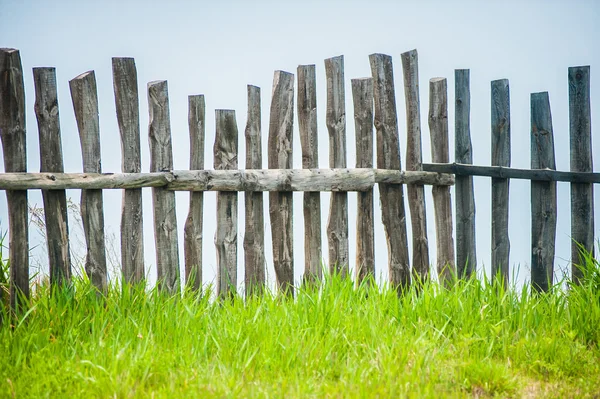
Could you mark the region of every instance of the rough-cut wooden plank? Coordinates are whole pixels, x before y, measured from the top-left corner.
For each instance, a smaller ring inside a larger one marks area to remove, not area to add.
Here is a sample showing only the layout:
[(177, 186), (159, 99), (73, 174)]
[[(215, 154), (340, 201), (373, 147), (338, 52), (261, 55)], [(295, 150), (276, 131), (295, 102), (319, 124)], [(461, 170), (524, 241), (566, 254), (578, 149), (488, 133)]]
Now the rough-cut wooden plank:
[[(120, 132), (122, 155), (122, 173), (141, 173), (140, 125), (139, 118), (139, 103), (137, 73), (134, 58), (112, 58), (113, 84), (117, 117)], [(121, 233), (121, 262), (123, 282), (131, 284), (139, 283), (145, 278), (144, 263), (142, 189), (130, 189), (123, 192), (121, 223), (120, 229)]]
[[(437, 253), (437, 268), (439, 280), (446, 284), (451, 280), (455, 272), (454, 255), (454, 247), (450, 190), (448, 186), (433, 186), (433, 194), (435, 214)], [(428, 118), (430, 133), (432, 156), (433, 162), (445, 163), (449, 162), (448, 116), (447, 111), (447, 80), (443, 78), (432, 78), (430, 82), (429, 107), (429, 118)]]
[[(491, 271), (493, 280), (499, 272), (507, 286), (509, 275), (509, 263), (510, 243), (508, 233), (509, 199), (509, 179), (492, 178), (492, 202), (491, 206), (492, 214), (492, 244)], [(507, 79), (491, 81), (491, 98), (492, 162), (492, 166), (510, 166), (510, 107), (509, 84)]]
[[(354, 115), (356, 138), (356, 168), (373, 168), (373, 82), (372, 78), (351, 79), (354, 110)], [(374, 212), (373, 189), (357, 194), (357, 229), (356, 265), (355, 274), (357, 285), (368, 276), (375, 277), (374, 232)]]
[(512, 168), (499, 166), (479, 166), (475, 165), (454, 163), (448, 164), (443, 164), (423, 163), (423, 170), (427, 172), (447, 173), (459, 176), (481, 176), (505, 179), (517, 179), (547, 181), (555, 181), (585, 183), (600, 183), (600, 173), (584, 172), (569, 172), (549, 170), (536, 170)]
[[(3, 150), (5, 172), (27, 172), (26, 139), (25, 98), (22, 67), (19, 50), (7, 48), (0, 48), (0, 133)], [(29, 299), (29, 268), (28, 207), (26, 191), (6, 191), (7, 196), (9, 220), (9, 252), (11, 281), (10, 288), (10, 299), (11, 305), (15, 310), (19, 305), (18, 296), (22, 294)]]
[[(470, 277), (475, 273), (477, 264), (476, 255), (475, 210), (473, 179), (471, 176), (457, 176), (455, 189), (456, 197), (456, 259), (457, 273), (459, 277)], [(455, 70), (455, 162), (467, 164), (472, 164), (473, 160), (470, 127), (470, 71), (467, 69)]]
[[(70, 90), (81, 143), (83, 166), (84, 173), (101, 173), (100, 135), (99, 128), (98, 101), (95, 76), (94, 71), (88, 71), (78, 76), (70, 81)], [(83, 190), (81, 196), (81, 213), (87, 247), (85, 270), (93, 285), (101, 292), (107, 292), (107, 272), (104, 230), (103, 197), (101, 190)]]
[[(245, 265), (245, 292), (247, 297), (256, 294), (260, 294), (264, 289), (266, 278), (266, 269), (264, 238), (264, 219), (263, 192), (245, 192), (245, 232), (244, 237)], [(248, 85), (248, 113), (245, 131), (246, 145), (246, 168), (253, 169), (262, 169), (261, 110), (261, 96), (259, 87)]]
[[(178, 248), (177, 223), (175, 205), (175, 193), (158, 187), (153, 189), (153, 204), (155, 239), (157, 266), (157, 278), (159, 287), (172, 294), (180, 291), (179, 259)], [(173, 167), (173, 159), (168, 92), (168, 86), (166, 81), (156, 81), (148, 83), (149, 123), (149, 138), (151, 162), (150, 167), (150, 172), (170, 171)]]
[[(417, 50), (412, 50), (401, 54), (403, 70), (406, 111), (407, 131), (406, 170), (415, 171), (422, 171), (422, 149), (420, 103), (419, 92), (418, 57)], [(424, 281), (428, 279), (430, 266), (428, 244), (426, 214), (424, 185), (407, 185), (407, 193), (411, 218), (413, 249), (413, 273), (419, 280)]]
[[(545, 182), (531, 181), (532, 237), (531, 281), (534, 288), (541, 291), (547, 291), (552, 284), (554, 269), (555, 243), (557, 212), (556, 182)], [(531, 169), (556, 169), (552, 121), (548, 92), (531, 93)]]
[[(325, 64), (327, 87), (327, 94), (326, 123), (329, 135), (329, 167), (334, 168), (346, 168), (346, 125), (345, 104), (344, 69), (343, 56), (325, 59)], [(331, 196), (329, 217), (327, 227), (327, 232), (329, 247), (329, 269), (331, 273), (338, 273), (342, 276), (348, 276), (349, 264), (348, 223), (348, 200), (346, 192), (333, 192)]]
[[(268, 147), (268, 168), (273, 169), (292, 169), (293, 118), (294, 86), (294, 75), (287, 72), (275, 71), (270, 112)], [(293, 296), (294, 275), (293, 270), (293, 227), (292, 210), (293, 200), (292, 193), (272, 192), (269, 196), (269, 208), (272, 236), (274, 266), (279, 290), (287, 295)]]
[[(185, 283), (194, 290), (200, 290), (202, 287), (202, 254), (203, 232), (203, 192), (191, 192), (189, 210), (184, 229)], [(205, 100), (203, 95), (193, 95), (188, 97), (188, 123), (190, 139), (190, 170), (200, 170), (204, 168), (205, 126)]]
[[(237, 288), (237, 216), (238, 192), (217, 192), (217, 228), (215, 236), (215, 244), (217, 252), (217, 295), (222, 298), (234, 296)], [(235, 114), (234, 110), (216, 110), (216, 133), (214, 147), (214, 166), (215, 170), (238, 169), (238, 132)]]
[[(315, 65), (300, 65), (298, 69), (298, 117), (300, 137), (302, 152), (302, 167), (306, 169), (318, 169), (318, 142), (317, 119), (316, 76)], [(304, 192), (303, 205), (305, 236), (305, 262), (304, 281), (308, 282), (322, 280), (322, 256), (321, 209), (320, 192)]]
[[(401, 170), (399, 141), (392, 60), (391, 56), (380, 54), (373, 54), (369, 56), (374, 86), (374, 123), (377, 134), (377, 168)], [(380, 184), (379, 187), (382, 212), (382, 219), (385, 229), (388, 248), (389, 281), (399, 292), (410, 285), (411, 275), (409, 261), (405, 210), (403, 190), (402, 186)]]
[[(33, 68), (35, 92), (35, 111), (38, 125), (40, 148), (40, 172), (64, 172), (62, 147), (59, 117), (55, 68)], [(43, 190), (43, 196), (46, 233), (46, 241), (48, 250), (50, 277), (50, 285), (57, 286), (69, 283), (71, 276), (71, 266), (68, 229), (68, 219), (66, 195), (65, 190)]]
[[(591, 136), (590, 78), (590, 67), (586, 66), (570, 67), (568, 72), (569, 92), (570, 140), (570, 169), (574, 172), (593, 172), (593, 166)], [(581, 247), (593, 255), (594, 251), (594, 207), (593, 188), (592, 184), (586, 184), (572, 183), (571, 188), (571, 241), (572, 276), (574, 281), (578, 282), (582, 275), (579, 265), (583, 265), (584, 261), (581, 256)]]

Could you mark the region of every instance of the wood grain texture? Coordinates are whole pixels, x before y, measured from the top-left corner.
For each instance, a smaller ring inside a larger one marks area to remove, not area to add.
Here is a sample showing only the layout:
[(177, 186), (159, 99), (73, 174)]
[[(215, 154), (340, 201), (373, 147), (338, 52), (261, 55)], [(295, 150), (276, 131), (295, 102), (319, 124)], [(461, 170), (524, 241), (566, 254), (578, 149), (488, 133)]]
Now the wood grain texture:
[[(546, 292), (553, 283), (557, 211), (556, 182), (545, 182), (531, 181), (532, 242), (531, 281), (534, 289)], [(531, 93), (531, 169), (556, 169), (552, 120), (548, 92)]]
[[(141, 173), (141, 156), (138, 85), (136, 64), (133, 58), (112, 58), (113, 84), (117, 117), (121, 141), (122, 173)], [(123, 283), (137, 284), (143, 281), (145, 277), (144, 262), (142, 189), (130, 189), (123, 192), (121, 220), (121, 262)]]
[[(72, 100), (80, 138), (84, 173), (101, 173), (100, 133), (99, 128), (98, 101), (96, 83), (94, 71), (88, 71), (69, 81)], [(85, 270), (93, 285), (101, 292), (107, 293), (107, 272), (104, 230), (103, 195), (101, 190), (83, 190), (81, 196), (81, 213), (87, 247)]]
[[(373, 82), (372, 78), (351, 79), (354, 110), (354, 117), (356, 137), (356, 168), (373, 168), (373, 162)], [(358, 286), (367, 276), (375, 278), (374, 230), (374, 210), (373, 189), (365, 191), (357, 194), (356, 256), (355, 280)]]
[[(569, 95), (570, 145), (570, 169), (574, 172), (593, 172), (593, 166), (591, 136), (590, 74), (590, 66), (569, 67), (568, 73)], [(578, 265), (583, 265), (585, 261), (581, 256), (581, 248), (594, 255), (594, 201), (593, 184), (571, 183), (571, 246), (572, 276), (574, 281), (579, 282), (582, 276), (582, 272)]]
[[(451, 200), (449, 187), (439, 186), (432, 187), (435, 212), (437, 253), (437, 268), (439, 280), (445, 284), (449, 284), (455, 273), (455, 262)], [(447, 80), (443, 78), (434, 78), (430, 80), (429, 109), (429, 118), (428, 118), (430, 133), (432, 156), (434, 162), (449, 163), (449, 151), (447, 101)]]
[[(247, 297), (253, 295), (262, 293), (265, 287), (266, 279), (266, 268), (264, 234), (264, 221), (263, 192), (245, 192), (245, 231), (243, 244), (245, 253), (245, 293)], [(247, 122), (245, 130), (246, 146), (246, 168), (253, 169), (262, 169), (262, 151), (261, 104), (261, 93), (259, 87), (248, 85), (248, 103)]]
[[(179, 257), (178, 250), (177, 224), (175, 204), (175, 193), (156, 186), (153, 190), (153, 206), (158, 287), (172, 294), (179, 292), (180, 288)], [(166, 81), (154, 81), (148, 83), (149, 122), (150, 172), (172, 171), (173, 166), (173, 159), (168, 92), (168, 86)]]
[[(306, 169), (318, 169), (318, 141), (317, 118), (316, 75), (315, 65), (302, 65), (297, 68), (298, 80), (298, 118), (300, 138), (302, 153), (302, 167)], [(304, 192), (303, 206), (305, 237), (305, 261), (304, 282), (320, 281), (322, 277), (322, 242), (321, 219), (321, 201), (319, 192)]]
[[(403, 71), (406, 110), (407, 132), (406, 170), (413, 171), (422, 171), (422, 147), (421, 124), (419, 89), (418, 56), (417, 50), (412, 50), (401, 54)], [(415, 277), (421, 281), (426, 281), (429, 277), (429, 270), (430, 266), (426, 214), (424, 185), (407, 185), (407, 194), (411, 218), (413, 253), (413, 261), (412, 266)]]
[[(40, 172), (64, 172), (57, 92), (56, 75), (55, 68), (33, 68), (33, 72), (35, 91), (35, 111), (38, 127), (40, 147)], [(70, 282), (72, 272), (71, 267), (68, 226), (68, 218), (66, 194), (65, 190), (43, 190), (43, 195), (46, 236), (49, 262), (50, 282), (52, 286), (60, 286)]]
[[(294, 86), (294, 74), (282, 71), (275, 71), (270, 112), (268, 147), (268, 168), (273, 169), (292, 169)], [(294, 275), (293, 242), (293, 223), (292, 212), (293, 198), (291, 192), (271, 192), (269, 196), (269, 209), (272, 234), (273, 255), (275, 272), (279, 291), (287, 295), (293, 296)]]
[[(344, 60), (342, 55), (325, 60), (327, 92), (326, 123), (329, 135), (329, 167), (334, 168), (346, 168), (346, 126), (345, 103), (344, 72)], [(348, 276), (349, 266), (348, 219), (348, 200), (346, 192), (333, 192), (330, 198), (330, 211), (327, 226), (327, 232), (329, 247), (329, 267), (330, 273), (338, 273), (343, 277)]]
[[(491, 207), (492, 241), (491, 245), (492, 249), (491, 266), (492, 280), (500, 274), (506, 286), (509, 280), (509, 266), (510, 244), (508, 233), (509, 207), (509, 180), (501, 178), (492, 178), (492, 202)], [(510, 153), (511, 149), (510, 130), (510, 106), (509, 83), (507, 79), (491, 81), (491, 123), (492, 141), (491, 145), (492, 157), (492, 166), (502, 166), (509, 167), (511, 160)]]
[[(26, 172), (27, 166), (26, 141), (25, 97), (22, 65), (19, 51), (11, 48), (0, 48), (0, 135), (2, 143), (5, 172)], [(10, 293), (10, 302), (13, 309), (19, 308), (20, 304), (18, 300), (19, 294), (29, 299), (29, 236), (28, 225), (29, 221), (27, 195), (27, 191), (7, 191), (9, 227)]]
[[(189, 287), (195, 290), (200, 290), (202, 286), (203, 273), (202, 266), (203, 224), (203, 192), (191, 192), (190, 197), (189, 210), (184, 227), (185, 282)], [(204, 169), (205, 125), (205, 99), (203, 95), (193, 95), (188, 97), (188, 124), (190, 140), (190, 170), (199, 170)]]
[[(236, 293), (237, 287), (237, 216), (238, 196), (237, 192), (217, 192), (217, 227), (215, 235), (215, 243), (217, 255), (217, 295), (221, 298), (233, 297)], [(213, 149), (214, 157), (214, 166), (215, 170), (238, 169), (238, 132), (235, 111), (231, 110), (216, 110), (216, 135)]]
[[(455, 188), (456, 198), (456, 263), (458, 276), (462, 278), (470, 278), (476, 271), (477, 261), (476, 257), (475, 206), (473, 180), (473, 176), (457, 176)], [(473, 164), (473, 159), (470, 126), (470, 71), (466, 69), (455, 70), (455, 162), (466, 164)]]
[[(388, 169), (401, 170), (399, 139), (393, 73), (392, 56), (381, 54), (373, 54), (369, 56), (374, 86), (374, 123), (377, 134), (377, 167), (381, 169)], [(410, 285), (411, 276), (408, 252), (408, 246), (403, 186), (379, 184), (379, 189), (383, 223), (388, 247), (388, 263), (390, 284), (397, 289), (399, 293)]]

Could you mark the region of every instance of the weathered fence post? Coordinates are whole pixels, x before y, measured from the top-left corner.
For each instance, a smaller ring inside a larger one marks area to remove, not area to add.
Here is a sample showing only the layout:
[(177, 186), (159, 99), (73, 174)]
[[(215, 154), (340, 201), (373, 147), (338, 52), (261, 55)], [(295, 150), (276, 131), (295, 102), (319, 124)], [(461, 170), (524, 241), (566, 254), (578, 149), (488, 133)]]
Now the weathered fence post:
[[(36, 98), (35, 103), (35, 111), (38, 125), (40, 149), (40, 172), (64, 173), (62, 146), (60, 127), (55, 68), (33, 68), (33, 72)], [(44, 211), (50, 275), (50, 282), (52, 286), (59, 286), (69, 283), (71, 278), (71, 266), (68, 229), (68, 216), (66, 194), (65, 190), (43, 190)]]
[[(509, 263), (510, 243), (508, 233), (509, 199), (509, 180), (505, 178), (492, 178), (492, 202), (491, 206), (492, 230), (492, 248), (491, 267), (492, 279), (495, 279), (499, 272), (502, 277), (506, 287), (509, 280)], [(509, 167), (511, 162), (510, 151), (510, 107), (509, 84), (507, 79), (491, 81), (491, 98), (492, 162), (492, 166), (504, 166)]]
[[(407, 131), (406, 171), (422, 171), (422, 151), (419, 90), (418, 57), (417, 50), (412, 50), (401, 54), (403, 68), (404, 86), (406, 109)], [(422, 281), (429, 279), (429, 258), (424, 185), (407, 185), (407, 193), (411, 218), (413, 249), (413, 272), (415, 277)]]
[[(386, 169), (401, 170), (399, 139), (392, 61), (391, 56), (380, 54), (373, 54), (369, 56), (374, 86), (374, 123), (377, 133), (377, 168)], [(392, 286), (397, 289), (399, 293), (410, 285), (411, 276), (408, 252), (408, 246), (403, 189), (402, 185), (379, 184), (381, 202), (382, 216), (388, 247), (389, 280)]]
[[(440, 281), (447, 285), (451, 280), (455, 271), (455, 263), (452, 218), (452, 211), (450, 193), (450, 186), (432, 186), (435, 212), (437, 252), (437, 270)], [(448, 120), (447, 115), (447, 80), (443, 78), (432, 78), (430, 82), (429, 109), (429, 122), (432, 156), (432, 162), (437, 163), (449, 163), (449, 157)]]
[[(245, 253), (245, 291), (246, 297), (262, 293), (266, 282), (266, 262), (265, 257), (263, 193), (246, 191), (245, 196), (245, 232), (243, 245)], [(262, 169), (261, 91), (259, 87), (248, 85), (247, 89), (248, 101), (247, 123), (245, 128), (246, 148), (246, 169)]]
[[(215, 235), (215, 244), (217, 252), (217, 295), (222, 298), (234, 296), (237, 288), (237, 220), (238, 192), (217, 192), (217, 229)], [(214, 147), (214, 170), (238, 169), (238, 132), (235, 114), (234, 110), (216, 110), (216, 133)]]
[[(0, 133), (3, 150), (5, 172), (27, 172), (26, 138), (25, 97), (21, 60), (19, 50), (1, 47), (0, 52)], [(28, 225), (29, 221), (27, 196), (27, 191), (6, 191), (8, 205), (9, 223), (9, 252), (11, 281), (10, 290), (10, 301), (13, 309), (17, 309), (19, 305), (19, 294), (29, 299), (29, 250)]]
[[(457, 273), (460, 278), (471, 277), (476, 271), (477, 262), (476, 257), (475, 211), (473, 176), (456, 176), (455, 190), (456, 196), (456, 259)], [(465, 164), (472, 164), (473, 160), (470, 127), (470, 71), (466, 69), (455, 70), (455, 162)]]
[[(364, 78), (351, 80), (353, 97), (356, 140), (356, 168), (373, 168), (373, 78)], [(357, 193), (357, 232), (356, 263), (355, 275), (357, 286), (368, 276), (375, 277), (374, 232), (374, 212), (373, 189)]]
[[(101, 161), (98, 104), (96, 81), (94, 71), (88, 71), (78, 76), (70, 81), (70, 90), (81, 143), (83, 166), (83, 173), (101, 173)], [(87, 247), (85, 270), (93, 285), (102, 292), (107, 292), (107, 272), (104, 229), (103, 198), (102, 190), (82, 190), (81, 197), (81, 212)]]
[[(137, 73), (135, 62), (133, 58), (112, 58), (113, 84), (117, 117), (121, 139), (122, 165), (122, 173), (141, 173), (140, 125), (139, 118), (139, 103)], [(121, 262), (123, 282), (131, 284), (140, 283), (145, 278), (144, 261), (142, 189), (129, 189), (123, 191), (121, 222)]]
[[(270, 112), (268, 148), (268, 168), (273, 169), (292, 169), (292, 163), (294, 80), (294, 74), (282, 71), (275, 71)], [(274, 266), (279, 290), (287, 295), (293, 296), (294, 273), (293, 246), (293, 221), (292, 214), (293, 192), (269, 192), (269, 208), (272, 238)]]
[[(203, 192), (190, 191), (190, 195), (189, 212), (184, 227), (185, 282), (189, 287), (196, 291), (202, 289), (202, 254), (203, 232)], [(190, 140), (190, 170), (200, 170), (204, 169), (205, 125), (205, 100), (203, 95), (192, 95), (188, 97), (188, 124)]]
[[(302, 168), (307, 169), (318, 169), (318, 142), (317, 119), (316, 74), (314, 65), (300, 65), (297, 70), (298, 76), (298, 117), (300, 137), (302, 152)], [(304, 282), (314, 282), (322, 279), (322, 254), (321, 209), (320, 192), (304, 192), (303, 205), (305, 236), (305, 261)]]
[[(590, 66), (581, 66), (568, 68), (569, 94), (570, 144), (570, 170), (574, 172), (593, 172), (593, 166), (591, 136), (590, 78)], [(577, 183), (571, 183), (571, 245), (572, 277), (574, 281), (578, 282), (582, 276), (581, 266), (585, 264), (581, 251), (583, 249), (590, 253), (594, 254), (594, 227), (593, 184)]]
[[(177, 223), (175, 205), (175, 193), (160, 187), (153, 187), (153, 206), (158, 286), (171, 294), (177, 293), (180, 289), (179, 259), (178, 248)], [(150, 172), (169, 171), (173, 169), (173, 159), (168, 92), (168, 86), (167, 81), (154, 81), (148, 83), (149, 123), (149, 140), (151, 161), (150, 166)]]
[[(531, 181), (532, 243), (531, 280), (533, 288), (539, 291), (547, 291), (553, 282), (557, 210), (556, 181)], [(548, 92), (531, 93), (531, 169), (556, 169), (552, 121)]]

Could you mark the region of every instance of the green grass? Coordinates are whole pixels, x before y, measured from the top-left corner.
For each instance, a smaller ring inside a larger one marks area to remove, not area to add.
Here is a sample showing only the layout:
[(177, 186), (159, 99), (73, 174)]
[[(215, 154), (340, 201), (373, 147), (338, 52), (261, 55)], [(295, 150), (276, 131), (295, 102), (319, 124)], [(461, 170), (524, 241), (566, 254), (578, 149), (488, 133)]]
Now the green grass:
[(419, 295), (414, 290), (399, 298), (390, 290), (376, 290), (366, 285), (355, 290), (351, 282), (332, 277), (318, 290), (301, 290), (294, 300), (268, 295), (245, 302), (239, 299), (217, 303), (188, 292), (178, 299), (141, 289), (112, 289), (106, 298), (99, 298), (84, 280), (76, 280), (74, 289), (66, 289), (50, 294), (47, 286), (38, 287), (27, 312), (12, 318), (4, 310), (0, 336), (0, 397), (159, 397), (316, 397), (598, 397), (600, 393), (600, 295), (597, 262), (588, 259), (597, 276), (587, 279), (582, 287), (531, 296), (526, 289), (516, 292), (472, 280), (444, 289), (432, 283), (425, 285)]

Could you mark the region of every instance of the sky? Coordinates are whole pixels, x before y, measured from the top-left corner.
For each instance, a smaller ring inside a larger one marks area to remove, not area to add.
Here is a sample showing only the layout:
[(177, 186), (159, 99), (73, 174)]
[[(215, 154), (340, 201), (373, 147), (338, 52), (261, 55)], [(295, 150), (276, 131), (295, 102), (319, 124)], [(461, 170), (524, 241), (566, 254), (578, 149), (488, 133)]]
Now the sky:
[[(600, 66), (600, 3), (593, 0), (553, 1), (316, 1), (104, 1), (100, 2), (62, 1), (0, 0), (0, 46), (20, 49), (24, 73), (26, 97), (28, 171), (39, 172), (39, 152), (32, 67), (56, 66), (65, 172), (82, 172), (81, 151), (68, 82), (84, 71), (95, 70), (98, 89), (103, 172), (121, 172), (120, 141), (114, 101), (111, 57), (135, 57), (139, 83), (142, 172), (149, 171), (147, 82), (166, 79), (168, 83), (175, 169), (189, 168), (189, 137), (187, 123), (187, 95), (204, 93), (207, 107), (205, 169), (213, 168), (214, 109), (235, 109), (240, 134), (239, 168), (244, 168), (245, 150), (243, 133), (246, 122), (246, 84), (256, 85), (262, 88), (263, 167), (267, 165), (266, 148), (271, 89), (275, 69), (295, 73), (299, 64), (316, 64), (320, 167), (328, 167), (328, 135), (325, 123), (326, 93), (324, 59), (344, 54), (348, 166), (356, 164), (350, 79), (371, 76), (368, 54), (383, 53), (393, 56), (401, 155), (405, 158), (406, 120), (400, 54), (411, 49), (418, 49), (423, 161), (431, 162), (429, 130), (427, 124), (429, 78), (446, 77), (448, 81), (450, 160), (454, 160), (454, 69), (470, 69), (471, 93), (471, 128), (474, 164), (491, 164), (490, 81), (509, 78), (511, 106), (512, 167), (530, 168), (530, 93), (548, 90), (552, 109), (557, 170), (569, 170), (568, 66), (591, 65), (592, 137), (596, 173), (600, 162), (600, 113), (597, 106), (600, 88), (595, 70)], [(510, 262), (514, 280), (521, 283), (529, 280), (531, 252), (530, 182), (511, 180), (509, 232), (511, 243)], [(479, 272), (488, 272), (491, 258), (491, 179), (475, 176), (477, 251)], [(558, 182), (558, 211), (555, 270), (559, 279), (570, 266), (570, 184)], [(105, 216), (111, 277), (118, 273), (121, 190), (104, 190)], [(216, 193), (206, 193), (204, 216), (204, 283), (214, 282), (217, 261), (214, 246)], [(150, 189), (144, 189), (145, 261), (150, 282), (156, 277), (151, 196)], [(300, 281), (304, 267), (302, 193), (294, 193), (294, 245), (296, 281)], [(376, 274), (383, 280), (387, 279), (387, 248), (375, 189)], [(48, 269), (43, 240), (37, 229), (31, 228), (32, 264), (43, 272)], [(176, 193), (181, 269), (183, 276), (183, 228), (188, 209), (188, 192)], [(431, 188), (426, 189), (430, 259), (435, 264), (435, 231)], [(353, 270), (355, 257), (356, 193), (349, 194), (350, 257)], [(239, 194), (238, 281), (243, 284), (243, 194)], [(267, 197), (265, 193), (265, 211), (267, 272), (271, 287), (274, 281)], [(327, 256), (326, 227), (330, 194), (322, 193), (323, 255)], [(301, 151), (297, 120), (294, 124), (294, 168), (301, 168)], [(70, 226), (76, 251), (84, 252), (82, 233), (73, 219)], [(0, 230), (8, 228), (6, 196), (0, 194)], [(40, 191), (30, 191), (30, 204), (42, 206)], [(595, 186), (595, 214), (600, 216), (600, 186)], [(80, 191), (68, 190), (68, 196), (78, 204)], [(595, 238), (600, 238), (600, 221), (596, 217)], [(406, 215), (410, 242), (410, 218)]]

